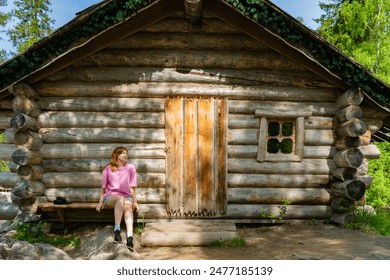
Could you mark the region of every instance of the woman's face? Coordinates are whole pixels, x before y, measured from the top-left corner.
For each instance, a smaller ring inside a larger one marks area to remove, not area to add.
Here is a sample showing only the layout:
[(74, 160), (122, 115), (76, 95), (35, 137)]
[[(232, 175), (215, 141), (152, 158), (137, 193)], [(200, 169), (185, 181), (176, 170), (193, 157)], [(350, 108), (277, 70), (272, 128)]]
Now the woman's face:
[(127, 162), (128, 158), (128, 153), (125, 149), (118, 157), (117, 159), (118, 161), (123, 163), (126, 162)]

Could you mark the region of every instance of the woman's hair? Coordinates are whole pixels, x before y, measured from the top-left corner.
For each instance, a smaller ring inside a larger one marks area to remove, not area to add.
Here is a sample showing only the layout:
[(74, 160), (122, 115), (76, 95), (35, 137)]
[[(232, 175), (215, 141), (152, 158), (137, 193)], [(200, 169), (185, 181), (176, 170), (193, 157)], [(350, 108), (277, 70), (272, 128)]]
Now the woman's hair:
[(114, 172), (116, 171), (118, 167), (117, 160), (120, 154), (124, 151), (128, 152), (128, 150), (124, 147), (116, 147), (112, 153), (110, 160), (110, 163), (109, 163), (111, 171)]

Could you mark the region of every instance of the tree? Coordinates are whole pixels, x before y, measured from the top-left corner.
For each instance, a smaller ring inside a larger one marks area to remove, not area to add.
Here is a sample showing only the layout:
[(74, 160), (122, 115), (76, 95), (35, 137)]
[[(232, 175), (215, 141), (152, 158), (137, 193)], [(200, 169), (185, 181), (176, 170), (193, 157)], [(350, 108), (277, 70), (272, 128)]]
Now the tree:
[(320, 2), (320, 7), (325, 13), (316, 22), (320, 24), (318, 31), (325, 39), (339, 48), (344, 52), (369, 69), (377, 76), (385, 81), (390, 82), (390, 40), (389, 36), (390, 26), (390, 1), (384, 0), (332, 0), (331, 4)]
[(12, 17), (16, 19), (16, 25), (8, 33), (11, 42), (18, 52), (23, 52), (36, 42), (50, 34), (53, 30), (53, 25), (55, 21), (49, 17), (51, 2), (48, 0), (16, 0), (14, 3), (15, 7), (12, 11)]
[[(10, 15), (11, 14), (0, 11), (0, 40), (1, 42), (3, 40), (2, 35), (6, 32), (1, 28), (5, 27), (10, 17)], [(2, 49), (0, 49), (0, 64), (6, 60), (6, 51)], [(7, 1), (5, 0), (0, 0), (0, 8), (3, 7), (5, 7), (7, 5)]]

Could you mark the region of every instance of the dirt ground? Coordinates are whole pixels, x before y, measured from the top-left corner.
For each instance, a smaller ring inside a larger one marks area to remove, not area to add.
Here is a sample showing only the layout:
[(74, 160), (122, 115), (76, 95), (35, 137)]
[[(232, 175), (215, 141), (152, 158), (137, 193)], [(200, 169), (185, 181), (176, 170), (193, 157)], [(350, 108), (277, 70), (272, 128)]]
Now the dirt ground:
[[(272, 225), (247, 226), (239, 225), (238, 228), (239, 235), (246, 241), (245, 247), (235, 248), (186, 247), (144, 247), (140, 246), (139, 235), (136, 235), (136, 240), (135, 253), (140, 260), (295, 260), (300, 259), (317, 260), (390, 260), (390, 237), (364, 233), (359, 231), (346, 229), (339, 226), (324, 224), (313, 225), (311, 224), (286, 224), (282, 225)], [(77, 250), (69, 253), (74, 259), (83, 259)]]

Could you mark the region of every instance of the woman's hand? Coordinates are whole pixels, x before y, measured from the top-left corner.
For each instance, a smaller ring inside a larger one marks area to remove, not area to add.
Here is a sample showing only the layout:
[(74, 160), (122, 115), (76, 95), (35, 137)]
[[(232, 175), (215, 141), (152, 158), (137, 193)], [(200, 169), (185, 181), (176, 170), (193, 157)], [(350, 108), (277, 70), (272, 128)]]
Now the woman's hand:
[(99, 212), (103, 209), (103, 204), (99, 202), (96, 207), (96, 211)]
[(133, 205), (133, 211), (138, 212), (139, 211), (139, 207), (138, 203), (135, 202)]

